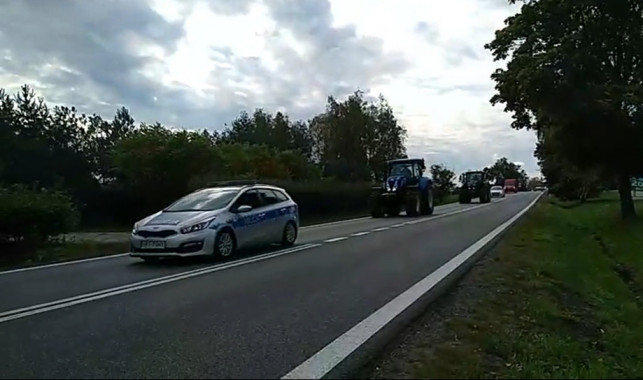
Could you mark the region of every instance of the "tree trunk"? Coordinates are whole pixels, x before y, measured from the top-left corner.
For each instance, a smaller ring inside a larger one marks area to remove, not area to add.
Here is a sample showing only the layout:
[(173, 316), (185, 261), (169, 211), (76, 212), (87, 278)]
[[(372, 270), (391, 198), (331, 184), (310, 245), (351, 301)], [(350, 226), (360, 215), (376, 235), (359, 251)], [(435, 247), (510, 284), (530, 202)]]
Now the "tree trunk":
[(621, 217), (626, 220), (636, 218), (636, 213), (632, 197), (631, 190), (631, 184), (629, 176), (619, 176), (618, 191), (619, 191), (621, 211)]

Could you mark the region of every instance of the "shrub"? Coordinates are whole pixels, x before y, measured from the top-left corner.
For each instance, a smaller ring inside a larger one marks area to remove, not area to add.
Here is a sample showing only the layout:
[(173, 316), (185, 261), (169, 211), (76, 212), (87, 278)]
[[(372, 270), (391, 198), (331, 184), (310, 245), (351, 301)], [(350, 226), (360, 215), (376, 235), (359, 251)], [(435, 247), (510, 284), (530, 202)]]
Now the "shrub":
[(79, 219), (78, 214), (70, 196), (63, 192), (52, 190), (31, 188), (21, 185), (15, 185), (0, 189), (0, 236), (5, 240), (38, 243), (45, 241), (48, 237), (71, 231), (77, 226)]
[(369, 182), (342, 182), (334, 180), (312, 180), (310, 181), (267, 181), (267, 183), (284, 188), (298, 204), (302, 218), (306, 218), (310, 216), (324, 216), (334, 214), (350, 214), (368, 211), (368, 203), (372, 184)]

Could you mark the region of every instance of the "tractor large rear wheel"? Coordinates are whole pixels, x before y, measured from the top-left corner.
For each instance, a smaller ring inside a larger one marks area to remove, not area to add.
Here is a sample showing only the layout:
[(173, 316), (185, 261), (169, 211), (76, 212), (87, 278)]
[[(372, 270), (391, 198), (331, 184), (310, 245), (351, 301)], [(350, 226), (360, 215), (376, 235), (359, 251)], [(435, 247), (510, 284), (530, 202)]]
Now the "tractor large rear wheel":
[(430, 188), (424, 196), (423, 194), (421, 201), (421, 214), (424, 215), (432, 215), (434, 211), (434, 203), (433, 192)]
[(418, 216), (421, 212), (421, 193), (418, 191), (408, 191), (405, 195), (405, 207), (407, 216)]
[(396, 202), (390, 202), (386, 209), (386, 214), (390, 217), (394, 217), (399, 215), (400, 211), (400, 204)]
[(481, 195), (480, 199), (481, 203), (487, 203), (491, 202), (490, 192), (485, 190)]

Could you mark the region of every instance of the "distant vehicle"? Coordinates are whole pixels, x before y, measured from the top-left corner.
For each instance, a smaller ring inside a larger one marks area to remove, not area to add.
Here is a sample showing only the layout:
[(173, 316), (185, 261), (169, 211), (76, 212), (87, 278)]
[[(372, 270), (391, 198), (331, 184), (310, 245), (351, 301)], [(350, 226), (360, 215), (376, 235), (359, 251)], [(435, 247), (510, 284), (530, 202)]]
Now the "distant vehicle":
[(534, 187), (534, 190), (537, 191), (544, 191), (545, 189), (545, 187), (541, 186), (538, 186)]
[(459, 179), (462, 184), (459, 190), (459, 203), (464, 204), (471, 203), (472, 198), (479, 198), (479, 203), (487, 203), (491, 202), (490, 186), (489, 182), (490, 178), (482, 171), (469, 171), (460, 175)]
[(505, 179), (504, 184), (504, 189), (505, 193), (510, 193), (508, 192), (516, 193), (517, 191), (517, 179)]
[(495, 185), (497, 186), (492, 186), (490, 190), (491, 196), (493, 198), (501, 198), (505, 197), (505, 192), (502, 186), (499, 186)]
[(202, 255), (211, 255), (222, 258), (230, 257), (240, 248), (280, 243), (284, 246), (293, 246), (297, 238), (299, 226), (298, 206), (284, 189), (251, 181), (233, 181), (198, 190), (179, 199), (166, 208), (135, 223), (131, 235), (130, 256), (150, 261), (163, 257), (182, 257)]
[(383, 183), (379, 186), (373, 187), (370, 200), (371, 216), (375, 218), (385, 216), (397, 216), (404, 209), (407, 216), (430, 215), (434, 212), (433, 181), (427, 177), (422, 176), (426, 168), (424, 159), (414, 158), (412, 159), (399, 159), (387, 161), (386, 175)]

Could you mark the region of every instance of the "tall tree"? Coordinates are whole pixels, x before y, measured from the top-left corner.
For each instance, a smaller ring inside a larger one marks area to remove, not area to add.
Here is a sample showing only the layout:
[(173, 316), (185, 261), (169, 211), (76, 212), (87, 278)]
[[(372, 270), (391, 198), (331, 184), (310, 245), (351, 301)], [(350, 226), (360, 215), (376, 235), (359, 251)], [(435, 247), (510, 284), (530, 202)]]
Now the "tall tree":
[(401, 126), (396, 118), (392, 109), (384, 97), (380, 96), (377, 103), (368, 103), (364, 98), (363, 91), (356, 91), (343, 102), (339, 102), (333, 97), (328, 98), (326, 112), (313, 118), (310, 123), (310, 130), (314, 143), (313, 157), (323, 166), (325, 175), (336, 177), (345, 180), (367, 180), (371, 179), (380, 172), (382, 163), (389, 159), (404, 157), (407, 153), (404, 144), (406, 136), (406, 130)]
[(495, 39), (484, 47), (491, 50), (496, 60), (508, 60), (507, 69), (498, 69), (491, 77), (496, 83), (497, 94), (491, 99), (492, 104), (503, 103), (506, 111), (513, 113), (512, 128), (535, 129), (568, 162), (581, 169), (600, 167), (618, 179), (622, 218), (630, 218), (636, 216), (630, 190), (630, 177), (643, 172), (643, 159), (639, 159), (643, 148), (643, 26), (643, 3), (639, 0), (540, 0), (524, 2), (519, 13), (507, 19), (504, 28), (496, 32)]
[(528, 175), (520, 165), (510, 161), (505, 157), (501, 157), (492, 165), (484, 169), (487, 175), (495, 179), (495, 183), (499, 185), (503, 184), (504, 179), (518, 179), (518, 187), (523, 189), (527, 186), (528, 180)]
[(451, 193), (455, 187), (455, 180), (456, 176), (455, 172), (451, 170), (444, 164), (434, 164), (430, 166), (430, 172), (434, 181), (436, 190), (436, 199), (443, 200), (445, 196)]

